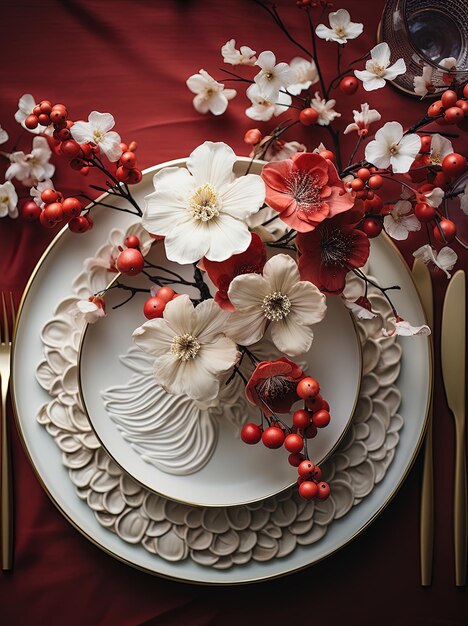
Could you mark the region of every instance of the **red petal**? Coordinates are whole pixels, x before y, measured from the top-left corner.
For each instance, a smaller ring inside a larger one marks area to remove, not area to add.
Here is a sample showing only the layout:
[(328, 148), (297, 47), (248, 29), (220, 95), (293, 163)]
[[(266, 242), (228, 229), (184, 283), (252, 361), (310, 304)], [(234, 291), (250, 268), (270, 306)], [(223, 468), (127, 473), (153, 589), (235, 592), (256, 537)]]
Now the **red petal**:
[(286, 192), (286, 180), (291, 174), (293, 164), (292, 159), (286, 159), (286, 160), (266, 164), (262, 171), (262, 177), (268, 188), (282, 192)]

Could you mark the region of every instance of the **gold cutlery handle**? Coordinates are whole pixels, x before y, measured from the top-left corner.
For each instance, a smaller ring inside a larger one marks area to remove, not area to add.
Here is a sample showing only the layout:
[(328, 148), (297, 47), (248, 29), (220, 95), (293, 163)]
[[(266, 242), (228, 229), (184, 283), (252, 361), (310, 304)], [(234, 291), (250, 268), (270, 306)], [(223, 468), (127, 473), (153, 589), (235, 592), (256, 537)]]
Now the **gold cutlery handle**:
[(7, 386), (2, 385), (1, 420), (1, 524), (2, 570), (11, 570), (13, 558), (12, 523), (12, 500), (11, 477), (11, 461), (9, 441), (9, 435), (7, 426), (6, 409)]
[(421, 493), (420, 522), (420, 554), (421, 586), (430, 586), (432, 581), (433, 546), (434, 534), (434, 498), (433, 475), (433, 456), (432, 407), (428, 417), (428, 424), (425, 442), (422, 486)]
[(456, 420), (456, 439), (455, 462), (455, 482), (454, 505), (454, 539), (456, 586), (464, 586), (466, 582), (467, 552), (467, 495), (466, 472), (465, 439), (465, 429), (463, 424)]

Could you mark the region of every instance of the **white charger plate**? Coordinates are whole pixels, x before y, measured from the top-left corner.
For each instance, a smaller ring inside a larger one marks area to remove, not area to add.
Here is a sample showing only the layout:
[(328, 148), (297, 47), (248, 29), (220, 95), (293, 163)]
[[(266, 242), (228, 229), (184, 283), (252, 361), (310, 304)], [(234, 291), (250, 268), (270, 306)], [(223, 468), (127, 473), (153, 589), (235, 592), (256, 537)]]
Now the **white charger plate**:
[[(17, 422), (24, 446), (39, 479), (59, 510), (90, 540), (117, 558), (146, 571), (182, 580), (210, 584), (239, 584), (272, 578), (304, 567), (324, 558), (344, 545), (365, 528), (388, 503), (398, 489), (414, 461), (424, 433), (432, 381), (432, 365), (429, 339), (421, 337), (407, 339), (402, 342), (403, 353), (401, 373), (398, 386), (403, 398), (400, 412), (406, 420), (395, 457), (384, 479), (363, 501), (343, 518), (334, 522), (322, 540), (308, 547), (300, 547), (287, 557), (263, 563), (254, 562), (227, 570), (212, 570), (188, 560), (180, 563), (170, 563), (149, 553), (142, 548), (124, 542), (101, 526), (88, 506), (77, 497), (66, 468), (62, 465), (60, 452), (51, 437), (35, 420), (41, 406), (49, 400), (49, 396), (35, 381), (35, 370), (42, 357), (41, 329), (52, 316), (56, 304), (70, 292), (70, 286), (86, 257), (94, 255), (109, 231), (116, 226), (127, 228), (134, 220), (133, 216), (100, 209), (95, 214), (95, 228), (84, 236), (77, 237), (64, 229), (53, 242), (40, 261), (26, 289), (20, 309), (15, 335), (12, 376), (13, 401)], [(423, 310), (409, 271), (393, 244), (384, 237), (372, 242), (371, 271), (383, 284), (400, 284), (402, 291), (393, 295), (401, 315), (417, 325), (425, 322)], [(151, 175), (167, 163), (147, 171), (143, 181), (134, 191), (139, 203), (152, 190)], [(169, 164), (182, 165), (182, 159)], [(241, 159), (239, 165), (246, 163), (248, 159)]]

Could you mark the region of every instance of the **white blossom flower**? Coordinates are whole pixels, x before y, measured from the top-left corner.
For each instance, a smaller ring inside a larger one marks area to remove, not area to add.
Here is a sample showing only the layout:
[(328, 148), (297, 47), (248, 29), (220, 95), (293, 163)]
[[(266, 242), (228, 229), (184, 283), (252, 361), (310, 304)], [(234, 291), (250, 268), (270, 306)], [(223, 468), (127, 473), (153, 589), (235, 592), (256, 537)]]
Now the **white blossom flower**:
[(430, 65), (424, 64), (422, 74), (422, 76), (415, 76), (413, 80), (414, 89), (414, 93), (418, 95), (422, 98), (429, 93), (434, 93), (435, 88), (432, 82), (433, 76), (433, 70)]
[(5, 174), (6, 179), (17, 178), (19, 181), (28, 186), (34, 185), (37, 181), (41, 181), (52, 177), (55, 171), (55, 166), (49, 162), (52, 153), (46, 138), (44, 137), (35, 137), (33, 140), (33, 148), (30, 154), (26, 155), (21, 151), (11, 153), (9, 156), (11, 163)]
[(252, 106), (246, 109), (245, 113), (247, 117), (256, 121), (269, 121), (273, 116), (278, 116), (288, 109), (292, 101), (291, 96), (283, 92), (279, 92), (277, 100), (273, 101), (268, 100), (262, 96), (258, 85), (254, 83), (249, 86), (246, 92), (247, 97), (251, 100)]
[(431, 165), (441, 165), (444, 158), (449, 154), (453, 153), (454, 151), (452, 144), (450, 140), (437, 133), (432, 136), (432, 138), (429, 157)]
[(322, 320), (326, 312), (325, 296), (310, 281), (301, 281), (297, 264), (289, 255), (279, 254), (272, 257), (264, 266), (263, 275), (255, 274), (246, 274), (235, 277), (231, 283), (228, 292), (228, 297), (236, 308), (230, 319), (227, 334), (242, 345), (250, 345), (262, 339), (268, 324), (270, 326), (272, 340), (279, 350), (287, 355), (294, 356), (308, 352), (313, 339), (312, 326)]
[(416, 134), (412, 134), (404, 135), (403, 126), (398, 122), (388, 122), (376, 132), (375, 139), (366, 146), (365, 153), (365, 157), (368, 162), (379, 168), (386, 168), (391, 165), (394, 173), (403, 173), (408, 171), (420, 149), (421, 143), (420, 137)]
[(34, 134), (38, 134), (42, 133), (51, 135), (53, 131), (53, 125), (43, 126), (39, 124), (36, 128), (32, 129), (27, 128), (25, 124), (26, 118), (33, 113), (33, 110), (36, 105), (34, 98), (31, 94), (25, 94), (18, 100), (18, 110), (15, 114), (15, 120), (20, 123), (23, 128)]
[(74, 123), (70, 130), (73, 138), (80, 144), (88, 143), (89, 142), (97, 145), (110, 162), (115, 162), (120, 158), (122, 151), (120, 146), (121, 140), (120, 135), (116, 132), (111, 130), (115, 124), (114, 117), (109, 113), (101, 113), (97, 111), (92, 111), (88, 117), (88, 122), (80, 121)]
[(237, 158), (232, 149), (224, 143), (206, 142), (193, 151), (187, 161), (187, 168), (173, 167), (164, 168), (154, 176), (155, 191), (145, 198), (146, 205), (142, 221), (143, 226), (151, 233), (165, 236), (164, 244), (168, 258), (181, 264), (197, 262), (204, 256), (213, 261), (221, 261), (246, 250), (252, 240), (245, 219), (260, 209), (265, 197), (265, 184), (259, 175), (250, 174), (236, 178), (232, 170)]
[(272, 162), (277, 161), (281, 161), (292, 157), (298, 153), (306, 152), (307, 148), (305, 145), (295, 141), (286, 142), (280, 139), (278, 139), (270, 144), (264, 156), (264, 160)]
[(0, 124), (0, 144), (2, 144), (8, 141), (9, 137), (7, 131), (2, 128)]
[(421, 259), (424, 263), (428, 264), (432, 263), (437, 267), (444, 271), (448, 279), (451, 277), (450, 270), (452, 270), (458, 259), (458, 256), (454, 250), (447, 246), (445, 246), (437, 253), (435, 249), (429, 244), (425, 244), (413, 252), (413, 257)]
[(443, 200), (446, 193), (440, 188), (437, 187), (432, 190), (423, 194), (425, 196), (425, 200), (430, 206), (435, 208), (439, 207)]
[(337, 100), (331, 99), (327, 101), (321, 98), (319, 92), (316, 92), (314, 97), (315, 98), (311, 100), (310, 105), (312, 108), (316, 110), (319, 115), (317, 122), (317, 124), (323, 126), (327, 126), (336, 118), (341, 116), (341, 114), (335, 111), (333, 107), (335, 106)]
[(235, 343), (223, 334), (231, 314), (224, 310), (212, 299), (206, 300), (194, 307), (187, 295), (183, 295), (167, 303), (162, 318), (152, 319), (134, 331), (133, 337), (137, 345), (146, 352), (155, 356), (154, 375), (157, 383), (167, 391), (174, 394), (184, 394), (195, 400), (211, 400), (218, 396), (220, 377), (228, 372), (234, 365), (239, 355)]
[(106, 315), (105, 303), (103, 298), (96, 296), (91, 296), (87, 299), (78, 301), (69, 309), (69, 313), (76, 318), (81, 317), (87, 324), (93, 324)]
[(294, 80), (294, 75), (287, 63), (283, 62), (276, 64), (276, 58), (273, 52), (269, 51), (264, 51), (259, 56), (255, 64), (261, 68), (261, 71), (254, 77), (254, 81), (258, 86), (261, 94), (265, 99), (273, 102), (277, 102), (280, 90), (289, 86)]
[(389, 236), (398, 241), (405, 240), (408, 238), (409, 232), (419, 231), (421, 228), (421, 224), (417, 218), (412, 212), (412, 204), (407, 200), (399, 200), (394, 206), (391, 212), (384, 217), (384, 226), (385, 230)]
[(18, 198), (14, 185), (9, 181), (7, 181), (0, 185), (0, 218), (8, 216), (12, 218), (18, 218), (18, 210), (17, 206)]
[(440, 67), (452, 72), (457, 70), (457, 59), (453, 57), (448, 57), (443, 59), (438, 63), (439, 67)]
[(45, 207), (45, 203), (42, 200), (41, 195), (44, 190), (49, 189), (54, 189), (54, 186), (50, 178), (40, 182), (30, 188), (30, 194), (35, 203), (42, 209)]
[(228, 105), (228, 101), (234, 98), (237, 94), (236, 90), (232, 89), (225, 89), (223, 84), (216, 81), (209, 73), (202, 69), (198, 73), (191, 76), (187, 79), (186, 84), (192, 93), (196, 94), (193, 100), (193, 105), (196, 111), (205, 114), (209, 112), (216, 116), (221, 115), (226, 111)]
[(287, 87), (288, 92), (294, 95), (298, 95), (303, 90), (307, 89), (319, 80), (318, 73), (314, 60), (308, 60), (301, 57), (296, 57), (291, 60), (289, 66), (293, 75), (292, 78), (292, 83)]
[(460, 196), (460, 207), (464, 214), (468, 216), (468, 184), (466, 184), (463, 192)]
[(235, 39), (231, 39), (222, 46), (221, 51), (225, 63), (233, 65), (254, 65), (256, 61), (255, 55), (257, 53), (248, 46), (241, 46), (239, 51), (235, 47), (236, 43)]
[(370, 109), (368, 103), (361, 104), (361, 111), (353, 110), (354, 123), (349, 124), (344, 131), (344, 135), (356, 130), (357, 134), (363, 136), (367, 135), (370, 124), (381, 119), (380, 113), (374, 109)]
[(351, 23), (349, 11), (340, 8), (338, 11), (329, 13), (329, 18), (330, 28), (320, 23), (316, 28), (316, 34), (318, 37), (327, 41), (334, 41), (340, 44), (345, 44), (348, 40), (357, 38), (363, 31), (363, 23)]
[(390, 49), (387, 43), (383, 42), (378, 44), (370, 51), (371, 55), (371, 59), (367, 61), (365, 70), (355, 70), (354, 73), (357, 78), (363, 82), (363, 86), (366, 91), (371, 91), (384, 87), (386, 80), (394, 80), (397, 76), (406, 73), (406, 66), (403, 59), (399, 59), (392, 65), (390, 65)]
[(395, 335), (404, 336), (412, 336), (421, 335), (426, 336), (431, 334), (431, 329), (427, 325), (415, 326), (417, 327), (411, 325), (406, 321), (399, 317), (393, 317), (388, 320), (391, 325), (390, 330), (382, 329), (382, 334), (387, 337)]

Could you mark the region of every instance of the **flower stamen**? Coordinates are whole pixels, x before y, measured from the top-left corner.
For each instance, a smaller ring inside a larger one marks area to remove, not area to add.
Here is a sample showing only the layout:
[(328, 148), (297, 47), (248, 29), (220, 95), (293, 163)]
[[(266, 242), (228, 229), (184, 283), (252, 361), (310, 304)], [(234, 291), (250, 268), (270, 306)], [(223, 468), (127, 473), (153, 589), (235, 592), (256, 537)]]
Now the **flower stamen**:
[(170, 349), (171, 353), (178, 359), (182, 361), (188, 361), (196, 358), (201, 347), (198, 339), (190, 334), (187, 333), (183, 335), (174, 336)]
[(219, 204), (217, 195), (213, 187), (208, 183), (205, 184), (197, 188), (194, 193), (189, 202), (190, 209), (192, 214), (195, 219), (203, 222), (207, 222), (219, 216)]
[(275, 291), (264, 297), (261, 308), (266, 318), (271, 321), (277, 321), (285, 318), (290, 313), (292, 306), (291, 302), (287, 295), (277, 291)]

